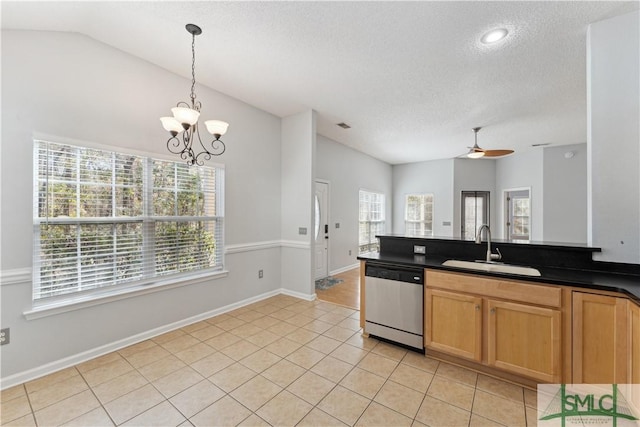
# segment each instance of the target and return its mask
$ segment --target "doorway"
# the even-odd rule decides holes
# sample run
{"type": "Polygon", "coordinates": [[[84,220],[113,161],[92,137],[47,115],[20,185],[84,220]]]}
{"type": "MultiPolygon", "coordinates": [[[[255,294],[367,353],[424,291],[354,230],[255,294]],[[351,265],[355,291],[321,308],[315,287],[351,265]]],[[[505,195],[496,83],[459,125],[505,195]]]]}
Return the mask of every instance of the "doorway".
{"type": "Polygon", "coordinates": [[[484,224],[490,225],[490,191],[462,191],[461,196],[461,209],[462,213],[461,226],[461,235],[463,240],[474,240],[480,227],[484,224]]]}
{"type": "Polygon", "coordinates": [[[530,189],[519,189],[505,190],[504,194],[505,196],[504,204],[505,208],[505,235],[506,239],[520,241],[529,241],[531,233],[531,212],[530,189]]]}
{"type": "Polygon", "coordinates": [[[315,191],[314,204],[315,208],[314,233],[315,269],[315,280],[329,276],[328,256],[329,230],[328,205],[329,195],[329,183],[325,181],[316,180],[315,185],[315,191]]]}

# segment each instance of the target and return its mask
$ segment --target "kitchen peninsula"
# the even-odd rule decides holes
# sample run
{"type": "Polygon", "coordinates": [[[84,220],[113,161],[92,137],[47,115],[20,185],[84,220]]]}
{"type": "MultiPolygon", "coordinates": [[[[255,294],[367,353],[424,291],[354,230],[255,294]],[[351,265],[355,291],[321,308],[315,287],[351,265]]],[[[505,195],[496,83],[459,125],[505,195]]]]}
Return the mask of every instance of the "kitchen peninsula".
{"type": "MultiPolygon", "coordinates": [[[[547,243],[521,243],[497,240],[490,247],[501,251],[503,264],[529,267],[540,272],[539,277],[446,266],[442,263],[448,260],[472,261],[485,259],[488,245],[452,238],[421,238],[387,235],[379,236],[380,252],[361,255],[361,301],[366,301],[367,268],[378,266],[420,269],[424,271],[424,346],[426,354],[534,388],[537,383],[640,383],[640,265],[593,261],[593,254],[601,249],[575,244],[547,243]]],[[[366,303],[361,308],[361,325],[366,333],[366,303]]]]}

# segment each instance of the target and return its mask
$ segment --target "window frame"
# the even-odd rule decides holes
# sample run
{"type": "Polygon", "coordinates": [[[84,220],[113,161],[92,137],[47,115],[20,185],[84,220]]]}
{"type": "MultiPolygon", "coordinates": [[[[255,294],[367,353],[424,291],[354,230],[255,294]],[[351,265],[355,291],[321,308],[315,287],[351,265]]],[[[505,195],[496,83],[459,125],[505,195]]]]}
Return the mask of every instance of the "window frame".
{"type": "MultiPolygon", "coordinates": [[[[405,221],[405,235],[413,237],[433,237],[434,233],[434,214],[435,200],[434,193],[411,193],[405,195],[404,213],[405,221]],[[412,220],[408,219],[409,215],[409,197],[418,197],[422,198],[426,197],[430,197],[431,199],[430,203],[425,204],[424,207],[430,205],[430,209],[431,216],[430,220],[425,219],[417,220],[412,220]],[[428,224],[431,224],[430,233],[421,233],[407,232],[409,224],[415,225],[420,224],[424,225],[420,228],[428,229],[428,224]]],[[[425,209],[423,210],[428,211],[429,209],[425,209]]]]}
{"type": "MultiPolygon", "coordinates": [[[[224,192],[225,166],[220,164],[208,164],[205,168],[212,169],[215,179],[215,215],[194,215],[158,216],[152,210],[154,185],[153,180],[153,170],[154,162],[169,162],[179,166],[182,162],[170,157],[111,146],[68,140],[62,138],[34,136],[33,141],[34,180],[33,237],[34,249],[33,253],[32,310],[24,314],[28,317],[41,317],[37,312],[80,304],[84,306],[114,300],[158,290],[200,282],[208,279],[226,276],[224,253],[224,192]],[[40,247],[40,228],[46,224],[108,224],[116,228],[119,224],[136,223],[141,224],[140,239],[147,240],[156,231],[149,225],[165,222],[185,222],[204,221],[213,223],[215,246],[210,255],[215,257],[215,264],[205,268],[196,268],[189,271],[167,274],[148,274],[148,264],[155,265],[155,255],[154,248],[143,242],[141,250],[143,277],[118,283],[114,274],[110,277],[109,284],[67,292],[57,295],[49,295],[39,296],[41,259],[38,251],[40,247]],[[41,216],[39,208],[41,172],[39,168],[39,147],[41,143],[70,146],[80,149],[105,151],[116,157],[122,155],[142,158],[143,166],[142,200],[143,210],[142,214],[137,216],[116,216],[113,204],[111,216],[99,217],[82,217],[77,215],[71,218],[56,218],[41,216]],[[147,259],[152,254],[152,260],[147,259]]],[[[112,180],[108,186],[112,191],[119,185],[112,180]]],[[[115,173],[116,165],[111,163],[111,172],[115,173]]],[[[77,151],[73,157],[80,159],[77,151]]],[[[81,169],[76,168],[74,173],[78,174],[81,169]]],[[[176,192],[180,190],[176,185],[176,192]]],[[[75,241],[80,244],[79,238],[75,241]]]]}

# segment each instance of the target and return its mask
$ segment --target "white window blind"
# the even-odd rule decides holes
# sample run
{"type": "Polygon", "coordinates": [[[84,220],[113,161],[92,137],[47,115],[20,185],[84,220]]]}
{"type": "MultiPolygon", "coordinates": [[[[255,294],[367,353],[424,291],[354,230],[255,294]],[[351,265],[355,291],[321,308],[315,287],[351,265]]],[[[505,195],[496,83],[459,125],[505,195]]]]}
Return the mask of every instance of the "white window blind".
{"type": "Polygon", "coordinates": [[[385,233],[385,198],[384,194],[363,190],[359,190],[359,254],[378,250],[379,246],[378,241],[375,236],[385,233]]]}
{"type": "Polygon", "coordinates": [[[43,141],[35,141],[34,242],[34,300],[136,284],[153,283],[158,276],[181,274],[207,269],[223,269],[223,190],[224,168],[189,167],[185,164],[154,159],[148,157],[43,141]]]}
{"type": "Polygon", "coordinates": [[[411,194],[406,196],[405,211],[405,234],[409,236],[433,236],[433,194],[411,194]]]}

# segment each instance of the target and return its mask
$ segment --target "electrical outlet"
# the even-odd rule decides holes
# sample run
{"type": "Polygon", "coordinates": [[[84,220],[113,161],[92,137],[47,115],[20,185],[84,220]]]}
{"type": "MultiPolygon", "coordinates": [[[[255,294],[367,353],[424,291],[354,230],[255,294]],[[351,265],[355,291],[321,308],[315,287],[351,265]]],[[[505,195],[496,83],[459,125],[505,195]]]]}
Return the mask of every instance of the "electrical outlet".
{"type": "Polygon", "coordinates": [[[421,254],[425,254],[426,252],[426,246],[414,245],[414,253],[421,254]]]}
{"type": "Polygon", "coordinates": [[[338,222],[336,223],[335,224],[335,228],[338,229],[340,228],[340,223],[338,222]]]}
{"type": "Polygon", "coordinates": [[[352,254],[352,250],[349,250],[348,253],[350,257],[352,254]]]}
{"type": "Polygon", "coordinates": [[[264,274],[262,269],[258,271],[258,278],[261,279],[264,277],[264,274]]]}
{"type": "Polygon", "coordinates": [[[10,344],[10,328],[3,328],[5,329],[0,329],[0,345],[10,344]]]}
{"type": "Polygon", "coordinates": [[[306,235],[307,233],[307,228],[305,227],[299,227],[299,235],[306,235]]]}

